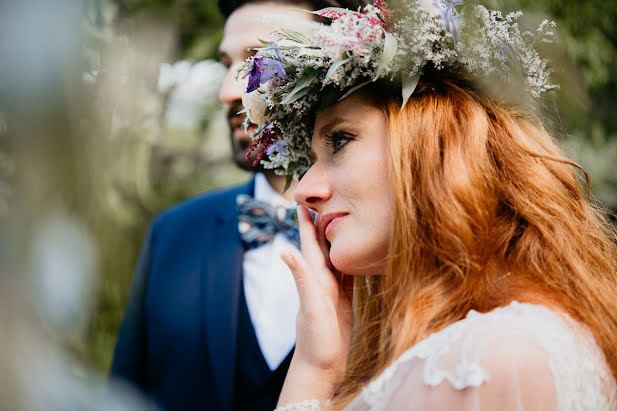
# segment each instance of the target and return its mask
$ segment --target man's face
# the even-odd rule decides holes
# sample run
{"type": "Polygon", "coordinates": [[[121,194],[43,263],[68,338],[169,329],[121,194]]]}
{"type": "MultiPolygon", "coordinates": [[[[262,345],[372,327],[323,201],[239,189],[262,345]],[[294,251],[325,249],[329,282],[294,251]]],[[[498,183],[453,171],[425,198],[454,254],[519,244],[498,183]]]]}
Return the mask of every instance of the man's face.
{"type": "Polygon", "coordinates": [[[307,3],[289,3],[249,3],[236,9],[228,18],[225,25],[223,39],[219,49],[220,60],[228,69],[227,73],[219,94],[219,98],[225,108],[231,133],[232,148],[234,161],[242,168],[250,170],[260,170],[261,164],[255,168],[251,167],[253,160],[245,161],[245,154],[251,142],[250,134],[256,130],[253,125],[246,133],[242,126],[245,114],[237,115],[243,108],[241,100],[243,92],[246,88],[248,79],[235,79],[237,65],[243,63],[247,57],[253,54],[252,48],[263,47],[259,40],[277,40],[269,34],[277,28],[256,22],[261,16],[275,14],[288,14],[291,19],[312,20],[311,14],[289,11],[293,9],[311,9],[307,3]]]}

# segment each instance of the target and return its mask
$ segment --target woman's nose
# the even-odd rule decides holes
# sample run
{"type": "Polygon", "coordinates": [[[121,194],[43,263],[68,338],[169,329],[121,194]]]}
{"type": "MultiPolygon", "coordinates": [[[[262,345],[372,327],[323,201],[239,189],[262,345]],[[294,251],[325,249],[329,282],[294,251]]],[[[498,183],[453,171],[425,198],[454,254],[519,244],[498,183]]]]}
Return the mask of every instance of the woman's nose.
{"type": "Polygon", "coordinates": [[[327,175],[324,171],[315,164],[305,173],[305,174],[299,182],[294,194],[294,198],[297,203],[303,205],[316,211],[321,211],[320,206],[332,196],[332,188],[328,180],[327,175]]]}

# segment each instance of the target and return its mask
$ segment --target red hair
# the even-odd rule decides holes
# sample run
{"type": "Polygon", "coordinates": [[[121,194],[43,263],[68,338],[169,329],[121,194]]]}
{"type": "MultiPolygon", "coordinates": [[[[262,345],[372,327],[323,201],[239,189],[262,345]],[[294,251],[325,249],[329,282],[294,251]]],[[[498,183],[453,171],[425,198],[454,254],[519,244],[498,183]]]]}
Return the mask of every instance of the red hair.
{"type": "Polygon", "coordinates": [[[358,279],[355,285],[356,322],[346,377],[334,402],[336,408],[349,402],[371,378],[376,376],[407,349],[429,335],[464,317],[470,309],[486,312],[515,300],[543,304],[565,312],[588,327],[605,356],[613,376],[617,378],[617,234],[600,210],[588,201],[575,170],[538,119],[529,111],[479,96],[462,75],[438,72],[424,76],[402,111],[399,98],[387,98],[381,105],[389,121],[389,164],[395,200],[395,224],[391,240],[388,266],[385,275],[358,279]]]}

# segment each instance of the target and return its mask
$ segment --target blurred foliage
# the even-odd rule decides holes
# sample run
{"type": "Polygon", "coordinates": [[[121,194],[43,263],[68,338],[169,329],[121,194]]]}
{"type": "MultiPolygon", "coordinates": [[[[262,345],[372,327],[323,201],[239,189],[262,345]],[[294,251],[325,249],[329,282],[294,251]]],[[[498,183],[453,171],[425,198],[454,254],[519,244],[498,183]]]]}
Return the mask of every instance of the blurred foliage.
{"type": "Polygon", "coordinates": [[[117,22],[126,22],[145,15],[172,22],[177,29],[176,38],[178,45],[178,57],[187,57],[197,60],[216,57],[216,51],[222,36],[223,19],[218,10],[217,0],[115,0],[118,10],[117,22]]]}
{"type": "MultiPolygon", "coordinates": [[[[108,369],[139,249],[150,219],[163,209],[192,195],[245,179],[248,174],[238,171],[228,160],[228,132],[220,107],[214,103],[206,105],[199,127],[188,129],[169,128],[164,122],[171,95],[157,86],[160,64],[184,60],[194,62],[215,57],[224,22],[217,9],[216,0],[82,0],[86,37],[85,44],[90,98],[88,102],[94,109],[89,128],[96,131],[102,158],[86,170],[96,176],[96,205],[84,213],[99,250],[101,278],[96,312],[85,334],[71,340],[73,350],[105,373],[108,369]]],[[[582,2],[571,0],[490,0],[483,2],[487,7],[514,11],[522,8],[527,13],[524,22],[532,27],[545,18],[557,20],[556,47],[548,48],[555,68],[554,79],[562,88],[546,100],[547,115],[554,131],[570,154],[580,161],[591,175],[592,193],[607,206],[617,209],[617,104],[614,98],[617,93],[617,25],[617,8],[613,1],[593,0],[582,2]]]]}
{"type": "MultiPolygon", "coordinates": [[[[213,1],[126,1],[84,0],[83,4],[86,68],[83,77],[86,88],[88,114],[82,120],[90,131],[91,139],[97,142],[98,163],[88,169],[97,185],[95,196],[96,207],[86,211],[85,219],[98,248],[100,272],[97,306],[85,333],[72,336],[68,342],[76,354],[103,372],[108,370],[140,247],[151,219],[162,210],[194,195],[248,179],[248,174],[240,171],[230,162],[229,132],[217,97],[222,68],[213,62],[201,67],[208,79],[190,95],[177,95],[181,85],[170,83],[163,87],[161,83],[162,64],[185,58],[194,62],[215,56],[221,35],[223,22],[213,1]],[[199,105],[203,112],[193,123],[182,124],[170,123],[170,111],[175,101],[183,98],[199,105]]],[[[180,76],[179,83],[190,80],[188,72],[180,76]]],[[[185,66],[198,67],[187,61],[185,66]]]]}

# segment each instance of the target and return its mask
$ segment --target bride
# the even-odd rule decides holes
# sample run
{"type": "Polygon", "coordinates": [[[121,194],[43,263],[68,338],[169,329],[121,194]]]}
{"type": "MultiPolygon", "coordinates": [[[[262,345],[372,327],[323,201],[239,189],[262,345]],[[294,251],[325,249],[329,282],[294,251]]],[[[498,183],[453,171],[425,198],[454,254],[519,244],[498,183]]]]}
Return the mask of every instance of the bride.
{"type": "Polygon", "coordinates": [[[249,82],[244,104],[252,121],[258,124],[254,146],[265,164],[301,178],[296,193],[303,255],[287,254],[281,256],[293,273],[300,298],[295,352],[279,401],[279,410],[608,410],[617,408],[617,235],[579,185],[574,163],[566,159],[538,118],[539,95],[551,89],[547,65],[532,46],[550,36],[551,22],[544,22],[534,34],[519,31],[518,12],[507,15],[454,2],[426,4],[410,0],[398,16],[379,1],[358,12],[328,8],[318,12],[333,24],[279,32],[281,40],[260,50],[245,66],[249,82]]]}

